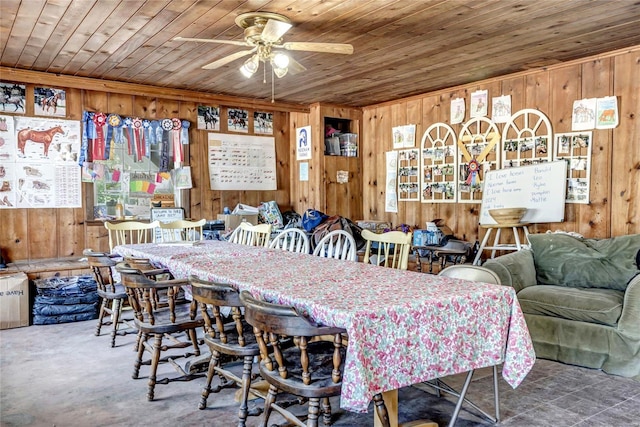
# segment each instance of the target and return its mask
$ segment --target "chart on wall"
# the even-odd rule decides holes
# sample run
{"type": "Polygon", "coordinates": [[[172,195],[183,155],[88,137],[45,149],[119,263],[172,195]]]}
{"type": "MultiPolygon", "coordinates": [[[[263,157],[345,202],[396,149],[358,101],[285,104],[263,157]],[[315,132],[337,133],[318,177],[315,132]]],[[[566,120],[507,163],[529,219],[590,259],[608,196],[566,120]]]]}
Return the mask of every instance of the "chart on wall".
{"type": "Polygon", "coordinates": [[[80,167],[77,163],[80,146],[80,123],[76,121],[29,117],[0,116],[0,208],[47,208],[82,207],[80,167]]]}
{"type": "Polygon", "coordinates": [[[210,185],[211,190],[277,190],[276,170],[275,139],[271,137],[208,133],[208,158],[210,185]]]}

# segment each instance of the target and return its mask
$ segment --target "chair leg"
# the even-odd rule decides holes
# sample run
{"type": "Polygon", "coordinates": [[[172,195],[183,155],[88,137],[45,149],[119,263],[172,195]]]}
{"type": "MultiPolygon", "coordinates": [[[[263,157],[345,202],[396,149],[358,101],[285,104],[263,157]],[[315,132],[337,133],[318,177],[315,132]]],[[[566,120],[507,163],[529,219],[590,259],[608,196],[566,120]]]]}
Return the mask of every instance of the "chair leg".
{"type": "Polygon", "coordinates": [[[200,351],[197,339],[197,334],[195,330],[196,329],[191,329],[187,331],[194,348],[194,353],[195,357],[200,355],[200,351]]]}
{"type": "Polygon", "coordinates": [[[275,403],[277,393],[277,389],[274,385],[270,385],[268,393],[265,400],[265,407],[264,412],[260,426],[261,427],[268,427],[268,421],[272,412],[272,404],[275,403]]]}
{"type": "Polygon", "coordinates": [[[497,365],[494,365],[493,368],[494,396],[495,414],[496,422],[499,423],[500,421],[500,406],[499,399],[498,378],[497,365]]]}
{"type": "Polygon", "coordinates": [[[321,407],[321,411],[323,415],[323,422],[326,426],[331,424],[331,409],[330,398],[326,397],[322,399],[321,407]]]}
{"type": "Polygon", "coordinates": [[[96,324],[95,336],[99,336],[101,331],[101,325],[102,327],[104,317],[106,313],[106,300],[105,298],[101,298],[102,302],[101,300],[99,315],[97,325],[96,324]]]}
{"type": "Polygon", "coordinates": [[[134,370],[132,376],[133,379],[138,379],[139,375],[140,367],[142,363],[142,359],[144,352],[144,342],[149,338],[148,334],[139,331],[137,343],[137,356],[134,365],[134,370]]]}
{"type": "Polygon", "coordinates": [[[119,324],[122,305],[120,299],[114,299],[112,302],[112,307],[113,323],[111,335],[111,348],[115,347],[116,336],[118,331],[119,324]]]}
{"type": "Polygon", "coordinates": [[[389,416],[382,394],[379,393],[373,396],[374,403],[376,412],[381,423],[383,427],[390,427],[390,421],[389,416]]]}
{"type": "Polygon", "coordinates": [[[208,369],[207,374],[207,378],[205,386],[202,392],[199,407],[202,410],[206,408],[207,404],[207,400],[209,395],[211,391],[211,385],[213,378],[215,374],[215,368],[219,362],[219,353],[212,350],[208,369]]]}
{"type": "Polygon", "coordinates": [[[318,421],[320,409],[320,398],[309,398],[308,405],[308,412],[307,427],[318,427],[318,421]]]}
{"type": "Polygon", "coordinates": [[[154,390],[156,382],[157,369],[159,364],[160,356],[162,349],[162,340],[163,334],[158,332],[155,336],[153,347],[153,353],[151,363],[151,367],[148,385],[148,390],[147,397],[150,402],[154,399],[154,390]]]}
{"type": "Polygon", "coordinates": [[[245,427],[248,414],[248,397],[250,388],[251,380],[251,376],[253,360],[253,356],[245,356],[243,365],[242,382],[241,386],[242,388],[242,396],[238,414],[239,421],[238,422],[238,427],[245,427]]]}

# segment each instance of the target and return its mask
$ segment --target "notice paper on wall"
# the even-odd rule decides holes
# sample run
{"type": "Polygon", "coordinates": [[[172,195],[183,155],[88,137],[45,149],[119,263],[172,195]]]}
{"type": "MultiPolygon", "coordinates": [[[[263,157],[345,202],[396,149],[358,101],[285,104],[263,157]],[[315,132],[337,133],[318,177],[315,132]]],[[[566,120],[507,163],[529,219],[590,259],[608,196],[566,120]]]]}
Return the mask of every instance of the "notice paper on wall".
{"type": "Polygon", "coordinates": [[[211,190],[277,190],[276,170],[275,139],[270,137],[208,133],[208,158],[210,185],[211,190]]]}

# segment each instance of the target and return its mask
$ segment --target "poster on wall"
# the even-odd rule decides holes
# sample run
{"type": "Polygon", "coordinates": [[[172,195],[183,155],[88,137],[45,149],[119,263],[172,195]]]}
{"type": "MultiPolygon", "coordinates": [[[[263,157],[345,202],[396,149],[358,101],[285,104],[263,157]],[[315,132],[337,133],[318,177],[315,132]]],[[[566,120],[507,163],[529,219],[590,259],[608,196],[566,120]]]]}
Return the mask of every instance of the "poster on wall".
{"type": "Polygon", "coordinates": [[[40,115],[64,117],[66,116],[66,94],[65,90],[48,87],[34,87],[34,115],[40,115]]]}
{"type": "Polygon", "coordinates": [[[471,93],[470,110],[470,118],[479,117],[483,117],[487,116],[488,106],[488,90],[479,90],[471,93]]]}
{"type": "Polygon", "coordinates": [[[3,112],[21,114],[25,114],[26,96],[26,86],[12,83],[0,82],[0,102],[3,108],[3,112]]]}
{"type": "Polygon", "coordinates": [[[216,133],[208,133],[208,159],[210,186],[211,190],[277,190],[276,169],[275,142],[274,137],[222,134],[216,133]]]}
{"type": "Polygon", "coordinates": [[[247,110],[229,108],[228,111],[227,127],[228,131],[246,133],[248,133],[248,125],[249,119],[247,110]]]}
{"type": "Polygon", "coordinates": [[[296,128],[296,160],[310,160],[312,157],[312,149],[311,130],[311,126],[304,126],[306,127],[296,128]]]}
{"type": "Polygon", "coordinates": [[[588,99],[574,100],[572,112],[572,131],[581,131],[594,129],[596,125],[596,98],[592,98],[588,99]]]}
{"type": "Polygon", "coordinates": [[[269,135],[273,135],[273,113],[263,112],[254,112],[254,133],[258,134],[269,135]]]}
{"type": "Polygon", "coordinates": [[[619,118],[617,102],[617,96],[610,96],[608,97],[598,98],[596,102],[596,115],[597,119],[596,126],[597,129],[609,129],[617,127],[619,118]]]}
{"type": "Polygon", "coordinates": [[[415,147],[415,142],[416,124],[409,124],[411,125],[398,126],[392,128],[393,144],[393,148],[395,149],[410,148],[415,147]]]}
{"type": "Polygon", "coordinates": [[[505,95],[501,96],[492,98],[492,113],[491,118],[494,123],[507,123],[511,116],[511,95],[505,95]]]}
{"type": "Polygon", "coordinates": [[[396,213],[398,212],[397,199],[398,199],[397,192],[397,175],[398,155],[398,151],[390,151],[385,153],[386,155],[386,175],[385,198],[385,212],[391,212],[396,213]]]}
{"type": "Polygon", "coordinates": [[[451,101],[450,110],[451,124],[457,124],[462,123],[465,117],[465,98],[456,98],[451,101]]]}
{"type": "Polygon", "coordinates": [[[202,130],[214,130],[216,131],[220,129],[220,111],[219,107],[207,106],[198,106],[197,109],[198,113],[197,122],[197,129],[202,130]]]}
{"type": "Polygon", "coordinates": [[[0,116],[0,157],[2,161],[0,169],[0,208],[43,208],[82,207],[81,185],[81,169],[77,162],[80,145],[80,122],[74,121],[29,117],[0,116]]]}

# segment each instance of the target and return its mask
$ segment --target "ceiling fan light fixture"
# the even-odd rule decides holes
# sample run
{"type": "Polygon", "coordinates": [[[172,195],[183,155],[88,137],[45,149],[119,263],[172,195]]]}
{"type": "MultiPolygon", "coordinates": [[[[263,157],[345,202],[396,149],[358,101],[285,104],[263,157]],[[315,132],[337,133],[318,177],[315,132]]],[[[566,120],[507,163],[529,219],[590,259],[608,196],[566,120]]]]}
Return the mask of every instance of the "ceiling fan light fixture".
{"type": "Polygon", "coordinates": [[[288,70],[288,68],[284,67],[285,68],[278,67],[274,64],[272,62],[272,67],[275,74],[278,78],[282,78],[283,77],[287,74],[288,70]]]}
{"type": "Polygon", "coordinates": [[[257,71],[259,67],[259,59],[258,55],[254,54],[251,58],[247,59],[244,64],[240,67],[240,71],[246,78],[250,78],[257,71]]]}
{"type": "Polygon", "coordinates": [[[272,58],[271,61],[272,65],[276,68],[286,69],[288,67],[289,63],[289,56],[283,53],[275,53],[272,58]]]}

